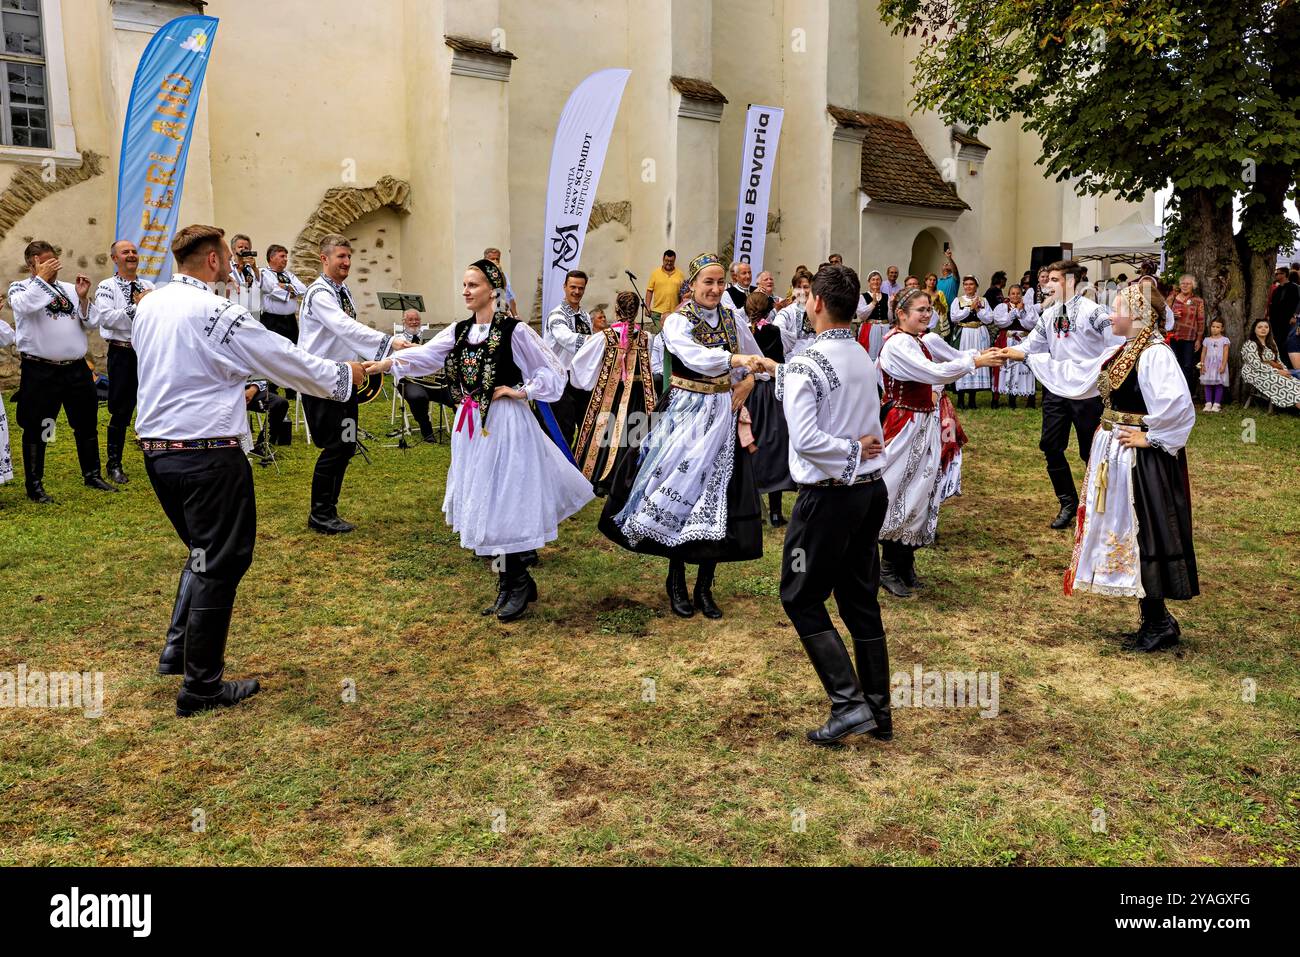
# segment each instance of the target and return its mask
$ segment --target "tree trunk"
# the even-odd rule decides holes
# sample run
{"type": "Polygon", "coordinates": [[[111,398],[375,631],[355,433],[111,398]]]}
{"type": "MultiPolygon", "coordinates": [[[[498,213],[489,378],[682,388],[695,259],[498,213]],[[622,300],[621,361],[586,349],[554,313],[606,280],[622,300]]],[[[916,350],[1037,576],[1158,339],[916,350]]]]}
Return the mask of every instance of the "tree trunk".
{"type": "Polygon", "coordinates": [[[1205,301],[1207,322],[1217,317],[1224,322],[1225,333],[1231,341],[1230,359],[1236,393],[1240,391],[1239,350],[1249,333],[1250,321],[1265,311],[1272,264],[1267,254],[1253,253],[1241,237],[1234,235],[1232,195],[1226,191],[1203,188],[1192,188],[1178,192],[1179,208],[1187,239],[1184,261],[1187,271],[1196,277],[1201,295],[1205,301]]]}

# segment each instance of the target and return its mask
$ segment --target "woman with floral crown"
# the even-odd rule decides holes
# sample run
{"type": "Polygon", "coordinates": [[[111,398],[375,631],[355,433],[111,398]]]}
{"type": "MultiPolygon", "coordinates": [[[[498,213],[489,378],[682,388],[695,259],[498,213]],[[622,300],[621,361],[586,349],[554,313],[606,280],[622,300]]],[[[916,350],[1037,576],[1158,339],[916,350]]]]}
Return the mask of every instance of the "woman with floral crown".
{"type": "Polygon", "coordinates": [[[1079,591],[1138,598],[1142,620],[1138,631],[1127,635],[1126,648],[1147,653],[1178,644],[1181,628],[1166,607],[1165,600],[1187,600],[1200,593],[1192,535],[1190,494],[1185,448],[1196,418],[1185,377],[1174,354],[1159,332],[1166,306],[1158,290],[1135,284],[1120,291],[1111,319],[1111,332],[1126,339],[1091,361],[1054,360],[1040,352],[1027,357],[1035,375],[1056,394],[1076,400],[1100,395],[1103,406],[1101,426],[1095,433],[1088,462],[1083,500],[1078,510],[1074,550],[1065,578],[1065,594],[1079,591]]]}
{"type": "Polygon", "coordinates": [[[558,536],[558,524],[575,513],[594,497],[591,484],[540,429],[529,408],[528,401],[556,401],[564,391],[566,375],[535,330],[508,314],[502,294],[506,278],[498,266],[485,258],[465,269],[462,296],[472,315],[447,327],[429,342],[367,365],[368,373],[393,371],[398,379],[444,371],[458,407],[443,507],[448,524],[460,534],[461,545],[481,556],[492,556],[498,573],[497,599],[483,614],[495,614],[503,622],[514,621],[539,594],[528,569],[538,549],[558,536]]]}
{"type": "Polygon", "coordinates": [[[723,616],[711,593],[716,563],[757,559],[762,553],[762,532],[758,498],[749,454],[737,443],[737,416],[753,388],[753,369],[761,366],[760,349],[744,316],[722,301],[727,272],[718,256],[704,253],[691,261],[688,271],[690,298],[662,320],[665,357],[672,367],[667,392],[657,406],[655,420],[636,455],[628,454],[615,470],[610,493],[600,520],[600,531],[625,549],[669,558],[666,587],[673,614],[689,618],[698,610],[710,619],[723,616]],[[699,565],[693,596],[687,591],[685,564],[699,565]]]}

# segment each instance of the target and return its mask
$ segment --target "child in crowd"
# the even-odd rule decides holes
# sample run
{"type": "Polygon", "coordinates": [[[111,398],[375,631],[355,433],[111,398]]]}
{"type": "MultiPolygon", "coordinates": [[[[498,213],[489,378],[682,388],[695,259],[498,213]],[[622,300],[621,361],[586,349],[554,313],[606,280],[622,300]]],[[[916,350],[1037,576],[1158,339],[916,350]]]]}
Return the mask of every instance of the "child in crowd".
{"type": "Polygon", "coordinates": [[[1209,333],[1203,340],[1200,358],[1201,381],[1205,396],[1204,412],[1219,412],[1229,383],[1228,352],[1230,345],[1230,339],[1224,335],[1224,322],[1216,318],[1210,322],[1209,333]]]}

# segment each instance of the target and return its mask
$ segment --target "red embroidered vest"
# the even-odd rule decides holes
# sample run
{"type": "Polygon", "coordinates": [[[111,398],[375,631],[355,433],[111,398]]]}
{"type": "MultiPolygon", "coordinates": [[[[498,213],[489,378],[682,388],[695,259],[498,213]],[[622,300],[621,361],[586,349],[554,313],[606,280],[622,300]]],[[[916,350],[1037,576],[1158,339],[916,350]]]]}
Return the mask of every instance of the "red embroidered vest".
{"type": "MultiPolygon", "coordinates": [[[[934,399],[933,386],[927,383],[903,381],[895,379],[882,371],[881,374],[884,391],[883,403],[887,404],[892,403],[894,408],[916,412],[929,412],[934,410],[934,399]]],[[[918,339],[921,349],[927,360],[933,361],[933,357],[925,344],[918,339]]],[[[906,335],[899,329],[895,329],[886,336],[886,341],[899,333],[906,335]]]]}

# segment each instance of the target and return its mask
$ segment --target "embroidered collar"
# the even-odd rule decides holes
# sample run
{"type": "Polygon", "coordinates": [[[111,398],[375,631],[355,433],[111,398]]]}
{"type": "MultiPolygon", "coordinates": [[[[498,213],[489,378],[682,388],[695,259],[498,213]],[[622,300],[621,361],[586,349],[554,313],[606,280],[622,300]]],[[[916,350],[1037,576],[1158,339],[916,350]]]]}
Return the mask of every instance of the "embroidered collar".
{"type": "Polygon", "coordinates": [[[815,341],[820,343],[825,340],[854,340],[855,338],[851,328],[845,327],[834,327],[823,332],[817,335],[815,341]]]}
{"type": "Polygon", "coordinates": [[[177,273],[172,277],[172,282],[179,283],[208,291],[208,285],[202,281],[186,274],[177,273]]]}

